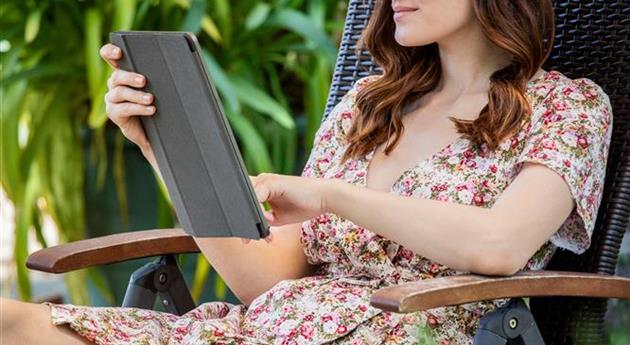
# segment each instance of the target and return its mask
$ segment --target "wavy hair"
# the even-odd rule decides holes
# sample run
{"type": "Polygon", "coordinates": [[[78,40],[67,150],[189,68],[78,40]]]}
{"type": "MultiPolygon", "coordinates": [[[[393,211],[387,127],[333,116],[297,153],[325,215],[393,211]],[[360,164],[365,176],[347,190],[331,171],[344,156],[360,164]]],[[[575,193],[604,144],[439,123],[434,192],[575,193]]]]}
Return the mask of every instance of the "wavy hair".
{"type": "MultiPolygon", "coordinates": [[[[554,12],[550,0],[474,0],[474,11],[484,34],[492,43],[511,56],[511,64],[491,74],[488,102],[475,120],[463,120],[448,116],[455,123],[456,131],[478,148],[485,143],[490,150],[494,150],[503,139],[515,133],[531,115],[531,107],[525,94],[528,82],[543,64],[549,55],[553,43],[554,31],[554,12]]],[[[368,153],[375,147],[393,137],[384,152],[388,155],[397,144],[403,131],[402,118],[403,106],[409,101],[416,100],[436,87],[441,77],[441,68],[437,43],[422,46],[408,47],[399,45],[394,38],[395,25],[390,0],[376,2],[374,12],[360,38],[355,52],[358,56],[364,47],[384,71],[383,76],[368,84],[357,93],[355,103],[357,114],[346,136],[348,147],[342,158],[342,162],[350,158],[360,157],[368,153]]]]}

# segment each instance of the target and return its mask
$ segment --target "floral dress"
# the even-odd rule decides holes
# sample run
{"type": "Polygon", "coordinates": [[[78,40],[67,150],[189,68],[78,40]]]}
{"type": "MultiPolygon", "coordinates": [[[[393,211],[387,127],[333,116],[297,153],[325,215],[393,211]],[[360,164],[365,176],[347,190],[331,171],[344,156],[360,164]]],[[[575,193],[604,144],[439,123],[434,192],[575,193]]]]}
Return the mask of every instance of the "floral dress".
{"type": "MultiPolygon", "coordinates": [[[[370,296],[376,289],[406,282],[465,273],[448,268],[333,213],[325,213],[302,223],[300,240],[309,262],[320,266],[315,275],[299,279],[282,280],[252,301],[249,307],[219,301],[205,303],[181,316],[149,310],[113,307],[90,307],[50,304],[53,324],[69,324],[76,332],[99,344],[343,344],[347,345],[396,344],[471,344],[478,321],[486,313],[496,308],[501,300],[485,301],[404,314],[384,311],[369,305],[370,296]]],[[[420,161],[396,180],[390,192],[405,197],[426,198],[490,208],[516,176],[525,161],[543,164],[559,174],[568,185],[576,206],[561,227],[526,263],[524,270],[543,269],[556,249],[561,248],[580,254],[588,248],[601,198],[612,125],[612,116],[609,98],[598,85],[588,79],[571,79],[556,71],[551,71],[528,83],[526,93],[534,111],[521,131],[503,140],[496,151],[478,150],[461,136],[428,158],[420,161]]],[[[345,148],[344,139],[355,114],[354,101],[357,91],[381,76],[374,75],[360,78],[321,124],[302,175],[327,179],[339,179],[365,188],[366,167],[375,150],[358,159],[351,159],[340,165],[340,158],[345,148]]]]}

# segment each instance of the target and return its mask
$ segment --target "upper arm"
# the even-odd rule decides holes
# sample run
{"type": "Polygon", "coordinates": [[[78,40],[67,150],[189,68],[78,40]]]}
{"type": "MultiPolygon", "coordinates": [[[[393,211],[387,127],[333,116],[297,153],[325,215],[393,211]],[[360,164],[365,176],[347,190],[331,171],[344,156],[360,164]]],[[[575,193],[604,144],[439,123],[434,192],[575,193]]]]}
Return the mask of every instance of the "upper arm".
{"type": "Polygon", "coordinates": [[[516,264],[524,264],[561,226],[574,208],[575,202],[567,184],[556,172],[543,165],[530,162],[526,162],[517,176],[503,192],[492,208],[495,215],[495,223],[496,231],[505,232],[511,245],[508,249],[516,264]]]}
{"type": "Polygon", "coordinates": [[[265,241],[259,241],[268,252],[268,255],[273,258],[273,261],[280,264],[274,270],[278,273],[281,279],[296,279],[312,275],[317,266],[309,263],[306,256],[300,240],[301,232],[301,222],[275,227],[271,244],[261,243],[265,241]]]}
{"type": "Polygon", "coordinates": [[[608,97],[598,85],[587,79],[577,79],[558,86],[545,100],[532,122],[522,150],[514,164],[522,163],[520,171],[491,208],[497,217],[499,225],[504,228],[510,239],[514,255],[522,265],[548,240],[556,246],[580,254],[589,247],[602,196],[608,153],[612,131],[612,110],[608,97]]]}

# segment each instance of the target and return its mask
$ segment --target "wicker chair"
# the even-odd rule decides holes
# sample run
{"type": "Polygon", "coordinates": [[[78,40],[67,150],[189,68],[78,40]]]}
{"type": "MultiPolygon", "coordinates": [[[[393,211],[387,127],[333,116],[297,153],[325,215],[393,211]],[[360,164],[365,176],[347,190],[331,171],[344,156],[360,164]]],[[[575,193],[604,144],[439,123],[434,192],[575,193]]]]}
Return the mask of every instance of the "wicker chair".
{"type": "MultiPolygon", "coordinates": [[[[555,0],[557,23],[554,51],[544,68],[558,70],[573,78],[581,76],[590,78],[603,87],[613,102],[614,128],[603,196],[590,249],[580,256],[559,250],[546,271],[520,273],[511,277],[497,278],[474,275],[448,277],[403,284],[376,291],[371,300],[372,305],[387,310],[401,313],[496,298],[514,298],[508,306],[486,316],[480,323],[474,344],[543,344],[540,332],[546,344],[604,344],[603,321],[607,306],[607,298],[630,298],[630,280],[614,276],[622,237],[630,222],[630,104],[628,100],[628,65],[630,54],[628,43],[630,5],[627,0],[615,1],[593,0],[555,0]],[[519,297],[533,297],[530,302],[531,313],[519,297]]],[[[171,313],[182,314],[194,306],[173,256],[179,253],[200,252],[192,238],[179,229],[162,229],[117,234],[52,247],[33,253],[26,264],[30,268],[57,274],[92,266],[151,256],[161,256],[158,260],[140,269],[132,276],[123,305],[151,308],[157,294],[171,313]]],[[[341,44],[326,109],[326,116],[359,77],[383,72],[364,50],[357,59],[354,52],[357,41],[371,14],[375,0],[350,0],[341,44]]]]}

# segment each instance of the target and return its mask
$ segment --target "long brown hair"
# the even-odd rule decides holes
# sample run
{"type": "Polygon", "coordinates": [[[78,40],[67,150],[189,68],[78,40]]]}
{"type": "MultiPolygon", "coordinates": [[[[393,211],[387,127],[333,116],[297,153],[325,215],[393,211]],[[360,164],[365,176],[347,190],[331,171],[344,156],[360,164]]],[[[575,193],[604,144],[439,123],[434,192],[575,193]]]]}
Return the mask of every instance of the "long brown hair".
{"type": "MultiPolygon", "coordinates": [[[[531,107],[525,95],[528,82],[547,59],[553,43],[554,29],[554,13],[550,0],[474,0],[474,11],[484,34],[488,39],[511,57],[511,64],[491,74],[488,102],[475,120],[462,120],[449,116],[460,134],[478,148],[484,143],[493,151],[502,140],[515,132],[531,114],[531,107]]],[[[403,106],[409,101],[415,100],[435,88],[440,80],[441,72],[437,43],[422,46],[408,47],[399,45],[394,38],[395,25],[390,0],[381,0],[376,3],[374,12],[361,36],[357,45],[357,55],[364,46],[384,71],[383,76],[368,84],[356,94],[356,105],[357,114],[346,136],[348,147],[341,160],[361,157],[393,136],[393,141],[384,149],[387,155],[393,150],[403,132],[402,115],[403,106]]]]}

